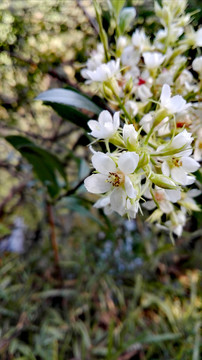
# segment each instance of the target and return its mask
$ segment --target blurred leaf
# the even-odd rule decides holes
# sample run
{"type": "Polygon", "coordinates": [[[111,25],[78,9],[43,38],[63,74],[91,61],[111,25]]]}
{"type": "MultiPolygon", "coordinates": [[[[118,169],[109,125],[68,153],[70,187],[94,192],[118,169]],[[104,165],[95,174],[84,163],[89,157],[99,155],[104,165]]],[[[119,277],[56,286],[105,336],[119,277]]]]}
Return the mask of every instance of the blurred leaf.
{"type": "Polygon", "coordinates": [[[62,104],[64,105],[86,110],[98,115],[100,114],[101,108],[99,107],[87,97],[75,91],[74,91],[67,89],[50,89],[50,90],[43,92],[36,97],[36,100],[40,100],[51,103],[62,104]]]}
{"type": "Polygon", "coordinates": [[[52,102],[46,101],[45,100],[44,104],[52,107],[57,113],[60,116],[64,119],[69,121],[78,126],[86,130],[89,130],[87,123],[88,122],[90,118],[86,115],[80,111],[79,111],[72,106],[69,106],[52,102]]]}
{"type": "Polygon", "coordinates": [[[0,237],[3,237],[10,234],[11,232],[11,230],[4,224],[0,223],[0,237]]]}
{"type": "Polygon", "coordinates": [[[120,12],[119,19],[119,27],[122,34],[130,30],[136,15],[136,11],[134,7],[127,7],[129,8],[125,8],[120,12]]]}
{"type": "Polygon", "coordinates": [[[76,296],[77,294],[75,290],[67,289],[52,289],[43,292],[34,294],[33,296],[39,298],[45,298],[58,297],[58,296],[67,298],[69,299],[76,296]]]}
{"type": "Polygon", "coordinates": [[[115,12],[116,16],[118,16],[125,3],[125,0],[117,0],[119,1],[115,0],[111,0],[111,3],[115,12]]]}
{"type": "Polygon", "coordinates": [[[62,176],[65,182],[65,185],[67,185],[67,181],[66,176],[63,165],[57,157],[48,151],[42,148],[35,144],[25,137],[16,135],[8,136],[7,135],[6,139],[14,148],[20,152],[23,157],[25,157],[28,162],[33,166],[33,170],[41,182],[46,186],[49,193],[51,197],[55,197],[59,193],[61,188],[60,188],[57,177],[57,172],[62,176]]]}
{"type": "Polygon", "coordinates": [[[78,198],[75,196],[68,196],[70,197],[65,197],[60,201],[62,201],[62,205],[67,207],[68,209],[76,212],[82,216],[87,217],[91,219],[96,222],[99,226],[103,227],[103,223],[95,216],[91,213],[90,209],[89,211],[83,199],[78,198]]]}

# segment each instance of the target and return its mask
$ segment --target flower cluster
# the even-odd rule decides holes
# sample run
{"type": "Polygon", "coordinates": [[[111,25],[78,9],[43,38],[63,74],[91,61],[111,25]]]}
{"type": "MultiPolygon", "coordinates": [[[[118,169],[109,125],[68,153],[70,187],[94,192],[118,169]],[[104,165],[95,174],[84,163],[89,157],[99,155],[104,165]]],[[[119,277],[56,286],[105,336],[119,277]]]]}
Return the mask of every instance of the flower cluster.
{"type": "Polygon", "coordinates": [[[186,221],[186,214],[193,210],[198,212],[199,208],[194,198],[200,194],[200,190],[193,187],[196,182],[195,172],[199,169],[202,152],[202,134],[200,128],[200,120],[202,109],[200,102],[202,83],[202,56],[198,56],[190,63],[185,54],[191,49],[197,49],[199,55],[202,44],[202,28],[195,30],[190,24],[191,18],[189,14],[185,14],[186,0],[175,3],[169,0],[162,0],[162,6],[155,2],[155,10],[162,27],[156,34],[153,40],[148,37],[143,29],[136,29],[131,37],[123,34],[116,37],[116,44],[111,49],[106,48],[106,44],[99,44],[82,71],[82,75],[88,84],[95,83],[101,94],[108,102],[112,109],[111,113],[106,110],[102,111],[97,120],[90,120],[88,124],[95,142],[104,142],[106,151],[102,152],[93,150],[92,162],[95,172],[85,180],[85,186],[88,191],[95,194],[101,194],[99,199],[94,206],[98,208],[104,208],[105,213],[109,214],[114,211],[121,215],[126,215],[130,218],[135,218],[137,212],[145,208],[152,212],[148,219],[151,223],[156,222],[158,227],[180,236],[186,221]]]}

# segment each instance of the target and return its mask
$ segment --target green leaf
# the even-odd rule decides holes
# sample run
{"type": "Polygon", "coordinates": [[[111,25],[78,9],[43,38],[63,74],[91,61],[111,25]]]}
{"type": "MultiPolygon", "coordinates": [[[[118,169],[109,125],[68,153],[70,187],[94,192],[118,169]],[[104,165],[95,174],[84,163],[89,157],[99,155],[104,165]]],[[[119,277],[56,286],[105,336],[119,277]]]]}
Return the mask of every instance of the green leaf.
{"type": "Polygon", "coordinates": [[[77,108],[86,110],[98,115],[102,109],[99,107],[87,97],[77,92],[67,89],[51,89],[42,93],[37,96],[36,100],[40,100],[51,103],[67,105],[68,107],[71,106],[77,108]]]}
{"type": "Polygon", "coordinates": [[[131,28],[131,26],[134,20],[136,15],[136,11],[134,7],[128,7],[121,10],[119,17],[119,27],[122,34],[130,30],[131,28]]]}
{"type": "Polygon", "coordinates": [[[90,119],[88,116],[80,111],[79,111],[72,106],[69,106],[52,102],[46,101],[45,100],[44,104],[52,107],[57,113],[60,116],[64,119],[67,120],[81,128],[82,128],[87,131],[89,131],[89,127],[88,127],[87,123],[90,119]]]}
{"type": "Polygon", "coordinates": [[[17,135],[13,135],[11,136],[7,136],[6,139],[15,149],[19,151],[24,158],[31,164],[35,173],[38,178],[43,184],[47,189],[51,197],[54,198],[60,192],[61,188],[58,182],[57,173],[61,175],[65,182],[65,186],[67,186],[67,181],[66,176],[63,165],[57,157],[48,151],[42,148],[35,144],[27,138],[17,135]]]}
{"type": "Polygon", "coordinates": [[[115,13],[118,18],[118,16],[125,3],[125,0],[117,0],[119,1],[115,0],[111,0],[111,3],[113,7],[115,13]]]}

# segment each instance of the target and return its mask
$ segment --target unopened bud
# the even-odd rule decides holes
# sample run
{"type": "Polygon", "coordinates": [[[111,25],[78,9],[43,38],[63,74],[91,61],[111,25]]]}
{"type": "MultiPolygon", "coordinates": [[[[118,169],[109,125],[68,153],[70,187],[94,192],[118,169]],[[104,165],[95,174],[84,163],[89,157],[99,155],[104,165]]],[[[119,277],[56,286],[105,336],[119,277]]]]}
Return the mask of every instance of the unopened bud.
{"type": "Polygon", "coordinates": [[[127,82],[124,89],[124,92],[126,95],[131,93],[131,92],[133,88],[133,81],[132,76],[127,82]]]}
{"type": "Polygon", "coordinates": [[[138,168],[143,168],[145,166],[149,163],[149,159],[150,159],[149,155],[145,153],[143,153],[142,155],[141,153],[140,159],[138,164],[138,168]]]}
{"type": "Polygon", "coordinates": [[[199,211],[201,210],[199,206],[193,201],[188,201],[186,198],[183,200],[178,201],[179,204],[184,207],[188,210],[193,211],[199,211]]]}
{"type": "Polygon", "coordinates": [[[154,127],[155,127],[160,124],[161,121],[167,116],[168,116],[168,111],[165,109],[159,109],[161,110],[157,111],[157,113],[154,119],[153,126],[154,127]]]}
{"type": "Polygon", "coordinates": [[[158,186],[165,189],[176,189],[176,186],[174,182],[168,177],[160,174],[156,174],[152,173],[149,178],[152,182],[153,183],[158,186]]]}
{"type": "Polygon", "coordinates": [[[156,221],[160,220],[160,219],[163,214],[163,213],[160,209],[156,209],[147,219],[146,221],[152,223],[156,221]]]}
{"type": "Polygon", "coordinates": [[[110,89],[106,83],[103,83],[103,90],[104,96],[108,99],[112,99],[113,97],[113,93],[111,89],[110,89]]]}

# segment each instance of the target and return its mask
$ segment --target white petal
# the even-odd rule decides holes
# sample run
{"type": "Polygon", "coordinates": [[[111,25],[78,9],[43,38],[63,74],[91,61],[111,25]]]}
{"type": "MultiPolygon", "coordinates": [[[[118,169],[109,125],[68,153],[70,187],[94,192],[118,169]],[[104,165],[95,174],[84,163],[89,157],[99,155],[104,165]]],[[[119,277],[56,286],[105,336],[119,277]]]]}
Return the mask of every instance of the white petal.
{"type": "Polygon", "coordinates": [[[105,126],[105,124],[109,122],[110,123],[112,123],[112,117],[109,111],[105,110],[101,112],[99,116],[98,121],[99,122],[101,126],[105,126]]]}
{"type": "Polygon", "coordinates": [[[186,184],[186,185],[190,185],[194,183],[196,179],[195,176],[187,175],[186,184]]]}
{"type": "Polygon", "coordinates": [[[129,125],[125,124],[123,128],[123,138],[126,145],[127,145],[127,142],[131,143],[131,144],[135,142],[137,138],[137,132],[132,124],[129,125]]]}
{"type": "Polygon", "coordinates": [[[115,112],[115,114],[113,115],[113,119],[114,125],[113,123],[114,130],[117,130],[119,128],[120,124],[120,112],[115,112]]]}
{"type": "Polygon", "coordinates": [[[170,168],[167,162],[165,160],[162,164],[161,168],[162,170],[163,175],[168,176],[169,178],[170,172],[170,168]]]}
{"type": "Polygon", "coordinates": [[[166,105],[166,104],[170,98],[171,96],[171,90],[169,85],[168,84],[164,84],[162,88],[162,90],[160,98],[161,103],[163,106],[166,105]]]}
{"type": "Polygon", "coordinates": [[[107,180],[107,176],[102,174],[94,174],[88,177],[84,180],[84,184],[87,190],[91,193],[97,194],[104,193],[110,190],[112,186],[111,185],[110,183],[105,180],[107,180]]]}
{"type": "Polygon", "coordinates": [[[99,125],[98,121],[94,120],[89,120],[88,123],[89,128],[93,131],[96,130],[100,130],[100,123],[99,125]]]}
{"type": "Polygon", "coordinates": [[[137,192],[134,188],[132,183],[129,177],[127,176],[125,176],[125,189],[128,196],[128,197],[133,198],[135,198],[137,196],[137,192]]]}
{"type": "Polygon", "coordinates": [[[101,198],[98,200],[96,202],[93,206],[96,208],[101,208],[106,206],[110,204],[110,197],[108,196],[101,198]]]}
{"type": "Polygon", "coordinates": [[[168,200],[174,203],[181,199],[181,191],[179,190],[172,190],[166,189],[165,191],[167,200],[168,200]]]}
{"type": "Polygon", "coordinates": [[[190,172],[194,172],[198,170],[200,166],[200,164],[195,160],[189,157],[183,157],[181,158],[182,164],[182,166],[185,171],[190,172]]]}
{"type": "Polygon", "coordinates": [[[177,149],[178,149],[186,145],[187,146],[189,146],[193,140],[192,134],[187,132],[187,130],[185,129],[173,138],[172,144],[172,148],[177,149]]]}
{"type": "Polygon", "coordinates": [[[113,160],[106,154],[104,154],[100,152],[98,152],[92,156],[92,163],[95,169],[102,174],[106,174],[105,175],[109,174],[109,172],[115,172],[116,170],[116,166],[113,160]]]}
{"type": "Polygon", "coordinates": [[[118,166],[121,171],[126,174],[130,174],[133,173],[137,166],[139,161],[139,155],[134,152],[128,152],[120,155],[120,157],[118,161],[118,166]]]}
{"type": "Polygon", "coordinates": [[[182,185],[186,185],[186,181],[187,177],[186,173],[182,167],[175,167],[171,169],[171,177],[177,182],[182,185]]]}
{"type": "Polygon", "coordinates": [[[193,198],[191,197],[196,197],[200,195],[201,194],[201,190],[197,189],[193,189],[189,190],[186,194],[187,196],[193,198]]]}
{"type": "Polygon", "coordinates": [[[137,201],[134,203],[130,203],[132,202],[128,199],[127,198],[127,203],[126,205],[128,214],[130,218],[135,218],[139,208],[139,203],[137,201]]]}
{"type": "Polygon", "coordinates": [[[169,213],[173,211],[173,207],[172,203],[166,200],[163,200],[159,202],[160,210],[161,208],[162,212],[167,213],[169,213]]]}
{"type": "Polygon", "coordinates": [[[117,212],[121,215],[123,214],[125,210],[126,200],[126,192],[121,188],[115,188],[112,192],[110,198],[112,209],[117,212]]]}
{"type": "Polygon", "coordinates": [[[173,231],[172,229],[173,233],[175,233],[178,237],[182,235],[182,231],[183,229],[182,225],[180,225],[176,226],[174,229],[173,227],[173,231]]]}
{"type": "Polygon", "coordinates": [[[148,201],[147,201],[141,205],[148,210],[152,210],[156,208],[156,205],[154,201],[152,200],[148,201]]]}
{"type": "Polygon", "coordinates": [[[177,95],[173,97],[170,100],[169,106],[169,110],[173,113],[177,113],[182,111],[184,108],[186,104],[186,101],[181,97],[183,96],[177,95]]]}

